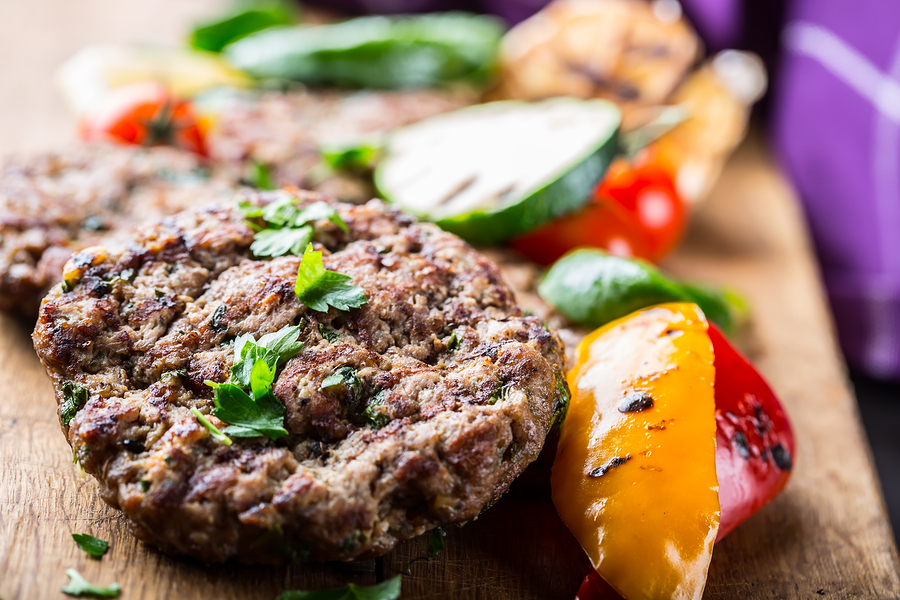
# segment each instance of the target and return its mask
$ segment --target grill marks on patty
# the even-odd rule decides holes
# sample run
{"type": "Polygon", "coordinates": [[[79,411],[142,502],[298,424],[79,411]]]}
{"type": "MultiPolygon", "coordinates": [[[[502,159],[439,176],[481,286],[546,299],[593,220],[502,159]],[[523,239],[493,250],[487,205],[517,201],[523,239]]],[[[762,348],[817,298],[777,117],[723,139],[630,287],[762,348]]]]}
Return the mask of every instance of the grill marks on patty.
{"type": "MultiPolygon", "coordinates": [[[[65,431],[83,467],[100,481],[104,500],[126,512],[138,537],[165,549],[207,560],[279,561],[307,557],[318,560],[375,556],[390,550],[396,543],[440,525],[469,520],[497,498],[541,450],[556,402],[556,379],[564,364],[560,339],[534,318],[522,317],[495,266],[457,238],[373,201],[364,206],[337,205],[351,233],[320,222],[314,242],[324,253],[324,267],[349,275],[366,291],[368,303],[358,310],[317,313],[300,304],[293,289],[300,257],[253,260],[248,251],[254,235],[233,205],[184,213],[143,229],[125,252],[90,247],[66,266],[73,288],[66,294],[57,286],[43,305],[33,339],[62,402],[62,383],[70,381],[90,390],[90,398],[65,431]],[[235,337],[248,333],[259,336],[298,324],[306,347],[279,370],[272,390],[285,407],[285,426],[291,434],[276,443],[264,438],[236,439],[230,448],[215,441],[189,411],[213,409],[212,390],[203,382],[227,380],[233,360],[235,337]],[[343,368],[351,368],[361,381],[357,389],[322,389],[322,380],[343,368]]],[[[323,199],[316,194],[302,194],[303,204],[323,199]]],[[[273,200],[272,193],[253,197],[258,204],[273,200]]]]}

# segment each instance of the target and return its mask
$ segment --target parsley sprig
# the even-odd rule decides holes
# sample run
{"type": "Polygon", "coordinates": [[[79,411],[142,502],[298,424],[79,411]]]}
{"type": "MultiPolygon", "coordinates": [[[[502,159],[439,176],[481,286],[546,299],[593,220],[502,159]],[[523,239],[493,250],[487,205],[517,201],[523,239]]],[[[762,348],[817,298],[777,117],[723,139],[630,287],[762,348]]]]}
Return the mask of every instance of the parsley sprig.
{"type": "Polygon", "coordinates": [[[322,252],[313,250],[312,244],[309,244],[303,254],[296,281],[295,288],[296,295],[303,304],[312,309],[319,312],[327,312],[329,305],[343,311],[360,307],[368,301],[366,295],[361,287],[350,284],[351,277],[343,274],[325,269],[323,263],[322,252]]]}
{"type": "Polygon", "coordinates": [[[335,208],[324,202],[316,202],[302,209],[297,208],[294,202],[296,198],[291,195],[286,195],[280,199],[261,207],[248,202],[241,202],[238,206],[247,219],[262,219],[266,225],[261,227],[251,220],[249,224],[257,230],[250,249],[257,257],[274,257],[288,255],[300,255],[310,242],[314,232],[312,222],[319,220],[331,221],[345,232],[349,231],[346,224],[335,208]]]}
{"type": "Polygon", "coordinates": [[[60,590],[65,594],[75,596],[90,596],[104,598],[114,598],[119,596],[120,592],[120,587],[118,583],[113,583],[108,586],[99,586],[91,584],[75,569],[66,569],[66,575],[70,577],[70,582],[60,590]]]}
{"type": "Polygon", "coordinates": [[[90,394],[88,390],[72,382],[63,382],[62,388],[64,399],[60,409],[60,416],[62,424],[67,427],[80,409],[83,408],[89,399],[90,394]]]}
{"type": "Polygon", "coordinates": [[[100,558],[108,551],[109,547],[108,542],[87,534],[71,534],[73,539],[78,546],[80,548],[95,558],[100,558]]]}
{"type": "Polygon", "coordinates": [[[235,341],[235,360],[229,380],[225,383],[205,382],[214,389],[214,416],[229,425],[222,432],[195,408],[191,409],[195,416],[214,438],[227,445],[231,444],[230,437],[254,437],[265,436],[275,440],[289,433],[284,427],[284,407],[271,391],[277,369],[302,350],[304,343],[299,341],[300,326],[288,326],[276,332],[264,335],[258,340],[249,334],[238,337],[235,341]]]}
{"type": "Polygon", "coordinates": [[[397,575],[381,583],[370,586],[361,586],[351,583],[341,588],[337,588],[322,590],[309,591],[291,590],[282,592],[275,600],[397,600],[401,593],[401,576],[397,575]]]}

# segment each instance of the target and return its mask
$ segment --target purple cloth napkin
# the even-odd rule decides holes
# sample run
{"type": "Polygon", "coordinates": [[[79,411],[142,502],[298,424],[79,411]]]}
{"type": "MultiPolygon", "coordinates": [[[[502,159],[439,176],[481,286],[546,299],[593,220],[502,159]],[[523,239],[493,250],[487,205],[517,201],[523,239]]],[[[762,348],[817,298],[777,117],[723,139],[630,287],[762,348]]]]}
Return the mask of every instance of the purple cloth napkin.
{"type": "Polygon", "coordinates": [[[783,35],[781,74],[775,92],[775,141],[786,168],[801,195],[808,217],[843,349],[849,362],[879,378],[900,378],[900,3],[893,0],[799,0],[793,4],[783,35]]]}

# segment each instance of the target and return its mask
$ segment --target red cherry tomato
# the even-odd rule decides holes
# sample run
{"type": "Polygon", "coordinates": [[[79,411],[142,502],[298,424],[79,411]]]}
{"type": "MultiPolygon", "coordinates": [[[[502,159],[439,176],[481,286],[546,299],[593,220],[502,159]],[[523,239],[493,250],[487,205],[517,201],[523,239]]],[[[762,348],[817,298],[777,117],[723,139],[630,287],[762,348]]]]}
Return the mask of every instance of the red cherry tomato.
{"type": "Polygon", "coordinates": [[[686,224],[686,212],[684,204],[677,192],[670,170],[662,164],[650,160],[631,167],[622,158],[612,165],[605,179],[596,190],[596,202],[615,202],[622,206],[636,220],[645,236],[649,247],[647,255],[641,257],[653,261],[658,261],[671,251],[682,238],[686,224]]]}
{"type": "Polygon", "coordinates": [[[532,261],[542,265],[550,265],[571,249],[583,246],[603,248],[612,254],[625,257],[646,257],[650,251],[645,235],[623,207],[613,203],[605,203],[593,202],[579,212],[558,219],[537,230],[514,239],[510,243],[513,248],[532,261]]]}
{"type": "Polygon", "coordinates": [[[149,82],[142,82],[119,87],[108,92],[101,101],[83,116],[79,124],[80,137],[86,141],[105,141],[141,145],[170,145],[191,151],[203,156],[208,156],[204,129],[189,102],[172,97],[162,85],[149,82]]]}
{"type": "Polygon", "coordinates": [[[634,168],[620,158],[611,166],[606,178],[595,190],[593,201],[580,211],[556,220],[539,229],[514,239],[510,245],[532,261],[545,265],[551,264],[565,253],[577,247],[596,247],[621,256],[643,258],[654,262],[660,260],[677,245],[683,235],[686,224],[686,209],[675,188],[670,171],[663,163],[646,160],[634,168]]]}

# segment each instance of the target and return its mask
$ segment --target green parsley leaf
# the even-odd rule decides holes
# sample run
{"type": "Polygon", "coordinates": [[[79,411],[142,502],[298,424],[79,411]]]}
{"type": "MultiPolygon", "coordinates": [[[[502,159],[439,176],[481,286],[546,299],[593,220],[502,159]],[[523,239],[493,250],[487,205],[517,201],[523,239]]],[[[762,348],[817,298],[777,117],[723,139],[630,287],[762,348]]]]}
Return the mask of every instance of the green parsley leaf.
{"type": "Polygon", "coordinates": [[[349,394],[351,398],[357,399],[362,395],[363,386],[356,369],[352,367],[346,366],[338,369],[331,375],[323,380],[320,389],[332,394],[339,394],[344,393],[349,394]]]}
{"type": "Polygon", "coordinates": [[[304,252],[296,281],[295,290],[298,299],[309,308],[321,312],[327,311],[329,305],[341,310],[347,310],[360,307],[367,302],[367,298],[362,288],[349,283],[352,278],[343,274],[326,270],[323,264],[322,253],[314,250],[310,243],[304,252]]]}
{"type": "Polygon", "coordinates": [[[86,580],[74,569],[67,569],[66,574],[70,577],[70,582],[60,590],[65,594],[75,596],[90,596],[102,598],[114,598],[119,596],[120,592],[120,587],[118,583],[113,583],[106,587],[93,585],[86,580]]]}
{"type": "Polygon", "coordinates": [[[370,586],[361,586],[351,583],[341,588],[312,591],[284,591],[275,600],[397,600],[401,593],[401,574],[396,576],[381,583],[370,586]]]}
{"type": "Polygon", "coordinates": [[[429,562],[438,556],[438,555],[445,547],[444,537],[446,536],[446,532],[441,526],[432,531],[432,534],[429,540],[426,555],[412,560],[407,566],[406,572],[410,574],[412,565],[418,562],[429,562]]]}
{"type": "Polygon", "coordinates": [[[221,332],[227,330],[227,324],[223,323],[222,319],[225,315],[227,311],[227,306],[223,304],[217,307],[213,312],[210,322],[210,327],[214,332],[221,332]]]}
{"type": "Polygon", "coordinates": [[[247,219],[263,219],[266,224],[261,229],[252,220],[249,224],[257,230],[251,250],[258,257],[275,257],[289,254],[300,255],[312,239],[313,229],[310,223],[319,220],[329,220],[345,232],[349,231],[347,226],[335,208],[324,202],[316,202],[301,210],[295,206],[295,196],[286,193],[281,198],[262,207],[246,202],[239,203],[239,208],[247,219]]]}
{"type": "Polygon", "coordinates": [[[299,341],[300,331],[300,326],[287,326],[276,332],[264,335],[257,341],[249,334],[239,336],[235,341],[235,357],[231,376],[228,383],[238,384],[246,388],[251,388],[251,374],[256,362],[260,359],[264,360],[271,370],[274,371],[302,350],[304,343],[299,341]]]}
{"type": "Polygon", "coordinates": [[[88,534],[71,534],[73,539],[78,546],[80,548],[92,556],[98,558],[102,557],[108,550],[109,546],[108,542],[97,538],[88,534]]]}
{"type": "Polygon", "coordinates": [[[88,390],[72,382],[64,382],[62,386],[64,401],[61,407],[60,415],[62,424],[67,427],[80,409],[84,407],[91,395],[88,390]]]}
{"type": "Polygon", "coordinates": [[[215,439],[227,446],[232,444],[232,441],[220,430],[207,419],[207,417],[196,408],[191,408],[191,410],[198,422],[206,428],[215,439]]]}
{"type": "Polygon", "coordinates": [[[391,421],[391,417],[380,411],[380,407],[384,404],[385,394],[384,390],[379,390],[368,402],[367,406],[363,412],[363,416],[368,424],[375,429],[379,429],[385,426],[391,421]]]}
{"type": "Polygon", "coordinates": [[[253,160],[249,168],[250,173],[249,182],[253,187],[263,190],[273,190],[277,187],[272,176],[270,166],[260,161],[253,160]]]}
{"type": "Polygon", "coordinates": [[[340,339],[340,334],[336,331],[328,327],[322,323],[318,323],[317,327],[319,332],[326,341],[333,343],[340,339]]]}
{"type": "Polygon", "coordinates": [[[325,162],[336,171],[360,171],[373,169],[380,156],[384,147],[374,143],[361,143],[363,144],[326,147],[319,150],[325,162]]]}
{"type": "Polygon", "coordinates": [[[283,428],[284,418],[284,407],[271,391],[271,385],[274,379],[274,373],[263,359],[257,359],[253,367],[250,379],[252,397],[237,385],[228,383],[218,384],[206,382],[216,390],[214,400],[216,407],[213,412],[217,418],[230,425],[223,432],[234,437],[250,437],[267,436],[273,441],[289,433],[283,428]]]}
{"type": "Polygon", "coordinates": [[[267,229],[257,232],[250,248],[254,255],[260,257],[275,257],[287,255],[300,255],[312,239],[313,233],[313,228],[309,226],[303,226],[298,228],[267,229]]]}

